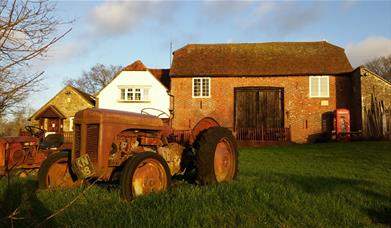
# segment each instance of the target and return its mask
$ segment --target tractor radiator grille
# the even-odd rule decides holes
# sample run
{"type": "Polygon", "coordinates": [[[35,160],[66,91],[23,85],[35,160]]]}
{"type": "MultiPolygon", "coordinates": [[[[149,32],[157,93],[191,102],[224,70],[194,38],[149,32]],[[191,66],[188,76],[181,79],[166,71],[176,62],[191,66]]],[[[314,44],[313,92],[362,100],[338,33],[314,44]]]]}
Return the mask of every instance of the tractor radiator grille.
{"type": "Polygon", "coordinates": [[[80,150],[81,134],[81,125],[79,124],[75,124],[74,133],[74,153],[75,157],[80,157],[80,150]]]}
{"type": "Polygon", "coordinates": [[[88,125],[87,126],[87,140],[86,144],[87,148],[86,147],[87,151],[86,151],[90,158],[92,162],[96,162],[98,159],[98,150],[99,132],[99,124],[90,124],[88,125]]]}

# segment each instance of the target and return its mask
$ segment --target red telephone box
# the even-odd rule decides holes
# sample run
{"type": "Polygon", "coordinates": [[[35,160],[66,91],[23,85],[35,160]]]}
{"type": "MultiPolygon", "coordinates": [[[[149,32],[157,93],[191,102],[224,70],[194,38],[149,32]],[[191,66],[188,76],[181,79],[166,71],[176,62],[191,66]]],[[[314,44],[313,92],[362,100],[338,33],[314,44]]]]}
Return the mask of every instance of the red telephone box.
{"type": "Polygon", "coordinates": [[[350,111],[347,109],[338,109],[335,111],[334,118],[334,128],[336,132],[336,140],[339,141],[349,141],[350,139],[350,111]]]}

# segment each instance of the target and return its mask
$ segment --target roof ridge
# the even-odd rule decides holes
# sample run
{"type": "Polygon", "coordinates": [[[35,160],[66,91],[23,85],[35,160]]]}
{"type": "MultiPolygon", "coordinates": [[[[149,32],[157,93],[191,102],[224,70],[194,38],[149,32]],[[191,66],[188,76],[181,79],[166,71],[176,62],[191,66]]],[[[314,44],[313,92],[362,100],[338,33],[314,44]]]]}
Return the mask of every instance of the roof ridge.
{"type": "Polygon", "coordinates": [[[95,96],[92,95],[86,92],[82,91],[82,90],[71,85],[67,85],[71,88],[77,92],[83,99],[88,100],[89,100],[90,103],[94,103],[95,101],[95,96]]]}
{"type": "Polygon", "coordinates": [[[358,69],[362,69],[366,71],[367,71],[372,74],[377,78],[384,81],[385,82],[391,85],[391,81],[390,81],[385,78],[381,76],[377,73],[369,69],[364,65],[361,65],[359,66],[355,69],[353,70],[356,71],[358,69]]]}
{"type": "Polygon", "coordinates": [[[76,91],[89,96],[93,97],[94,96],[89,94],[89,93],[82,91],[82,90],[71,85],[69,85],[70,87],[76,90],[76,91]]]}
{"type": "Polygon", "coordinates": [[[178,50],[183,49],[189,46],[205,46],[224,45],[250,45],[269,44],[294,44],[313,43],[325,43],[338,47],[338,46],[330,44],[329,42],[322,40],[318,41],[281,41],[261,42],[251,43],[253,42],[234,43],[209,43],[205,44],[201,43],[193,43],[187,44],[181,48],[177,49],[178,50]]]}
{"type": "Polygon", "coordinates": [[[136,60],[132,63],[124,67],[121,71],[146,71],[144,70],[148,69],[143,62],[139,59],[136,60]]]}

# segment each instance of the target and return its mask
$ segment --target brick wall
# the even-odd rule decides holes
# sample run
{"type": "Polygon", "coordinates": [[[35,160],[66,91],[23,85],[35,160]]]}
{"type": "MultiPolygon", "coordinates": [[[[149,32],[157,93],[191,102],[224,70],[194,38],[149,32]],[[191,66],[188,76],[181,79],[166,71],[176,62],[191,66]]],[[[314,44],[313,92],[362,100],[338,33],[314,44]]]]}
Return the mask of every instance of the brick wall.
{"type": "Polygon", "coordinates": [[[305,76],[280,76],[276,77],[211,77],[211,98],[192,98],[192,77],[172,78],[172,84],[171,93],[174,97],[174,109],[173,128],[177,130],[191,129],[196,125],[198,121],[207,116],[214,118],[223,126],[230,128],[234,128],[234,87],[259,86],[284,87],[284,119],[285,127],[291,127],[292,141],[300,143],[307,142],[310,136],[322,132],[322,114],[333,111],[337,108],[349,108],[351,93],[350,77],[346,76],[330,76],[329,80],[330,86],[330,98],[309,98],[309,77],[305,76]],[[329,103],[326,105],[321,105],[321,101],[329,103]]]}

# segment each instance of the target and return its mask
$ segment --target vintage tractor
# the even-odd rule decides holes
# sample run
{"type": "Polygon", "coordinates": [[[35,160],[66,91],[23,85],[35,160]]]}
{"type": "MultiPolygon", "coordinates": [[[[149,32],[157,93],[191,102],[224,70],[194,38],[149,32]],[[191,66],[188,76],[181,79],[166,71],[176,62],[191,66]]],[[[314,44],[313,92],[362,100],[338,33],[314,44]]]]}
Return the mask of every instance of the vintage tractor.
{"type": "Polygon", "coordinates": [[[237,173],[238,157],[236,142],[230,130],[219,126],[212,118],[206,118],[200,121],[190,134],[190,140],[185,143],[178,143],[178,137],[168,124],[164,124],[162,120],[155,116],[103,109],[86,109],[76,113],[74,121],[74,140],[72,153],[62,152],[49,156],[42,165],[38,173],[39,188],[43,189],[75,186],[81,180],[86,178],[104,181],[111,181],[119,177],[121,196],[127,200],[152,192],[157,192],[165,190],[170,187],[172,177],[191,171],[192,166],[198,183],[205,184],[225,182],[234,179],[237,173]]]}
{"type": "Polygon", "coordinates": [[[30,136],[1,137],[0,140],[0,176],[12,174],[23,176],[37,171],[43,161],[51,154],[59,151],[62,144],[63,144],[64,140],[63,136],[58,134],[54,134],[44,137],[44,130],[34,126],[26,126],[25,128],[29,135],[30,136]]]}

